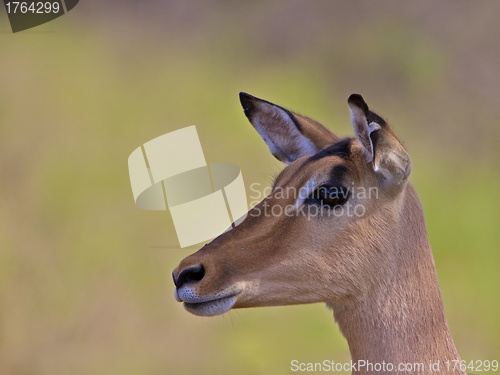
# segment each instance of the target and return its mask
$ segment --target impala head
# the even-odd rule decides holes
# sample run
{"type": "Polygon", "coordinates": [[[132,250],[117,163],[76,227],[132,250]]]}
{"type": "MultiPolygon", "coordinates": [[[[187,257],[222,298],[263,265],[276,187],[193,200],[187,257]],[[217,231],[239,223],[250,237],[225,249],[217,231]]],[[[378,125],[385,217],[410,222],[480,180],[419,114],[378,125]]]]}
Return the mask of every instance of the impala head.
{"type": "Polygon", "coordinates": [[[223,234],[195,253],[185,258],[173,272],[176,300],[184,302],[187,311],[197,315],[218,315],[234,308],[328,302],[338,303],[365,296],[374,285],[382,283],[393,270],[400,254],[390,250],[388,243],[402,235],[399,224],[405,202],[412,194],[407,182],[410,171],[410,159],[404,148],[387,123],[370,110],[360,95],[352,94],[348,100],[356,138],[341,139],[317,122],[289,111],[279,106],[241,92],[240,99],[246,116],[266,143],[273,155],[287,165],[275,180],[272,192],[259,204],[250,210],[245,220],[233,229],[223,234]]]}

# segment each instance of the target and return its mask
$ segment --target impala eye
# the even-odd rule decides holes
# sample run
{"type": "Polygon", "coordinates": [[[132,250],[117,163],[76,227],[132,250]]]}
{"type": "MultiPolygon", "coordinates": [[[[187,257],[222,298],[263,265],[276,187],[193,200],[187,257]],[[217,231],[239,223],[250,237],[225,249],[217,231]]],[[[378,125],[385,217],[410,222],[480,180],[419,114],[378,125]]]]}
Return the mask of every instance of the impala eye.
{"type": "Polygon", "coordinates": [[[349,191],[347,188],[340,186],[322,186],[317,189],[311,194],[310,199],[314,202],[323,206],[334,207],[343,205],[347,200],[349,196],[349,191]]]}

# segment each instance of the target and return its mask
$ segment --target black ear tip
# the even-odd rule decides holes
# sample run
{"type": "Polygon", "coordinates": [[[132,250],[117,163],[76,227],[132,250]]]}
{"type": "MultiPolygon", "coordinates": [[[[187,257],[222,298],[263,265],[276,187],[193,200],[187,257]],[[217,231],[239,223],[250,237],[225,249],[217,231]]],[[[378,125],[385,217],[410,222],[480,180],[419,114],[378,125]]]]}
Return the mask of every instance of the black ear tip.
{"type": "Polygon", "coordinates": [[[253,112],[255,108],[255,106],[252,101],[253,97],[253,96],[244,92],[240,92],[239,96],[241,105],[242,105],[244,112],[247,117],[250,117],[253,112]]]}
{"type": "Polygon", "coordinates": [[[240,101],[243,105],[243,102],[249,100],[251,97],[251,95],[245,92],[240,92],[239,95],[240,101]]]}
{"type": "Polygon", "coordinates": [[[360,102],[358,101],[364,102],[364,101],[363,97],[360,94],[354,93],[349,96],[348,101],[349,103],[353,103],[360,102]]]}
{"type": "Polygon", "coordinates": [[[351,94],[348,99],[348,104],[354,105],[362,109],[365,114],[366,115],[367,115],[369,111],[369,107],[368,106],[361,95],[359,94],[353,93],[355,94],[351,94]]]}

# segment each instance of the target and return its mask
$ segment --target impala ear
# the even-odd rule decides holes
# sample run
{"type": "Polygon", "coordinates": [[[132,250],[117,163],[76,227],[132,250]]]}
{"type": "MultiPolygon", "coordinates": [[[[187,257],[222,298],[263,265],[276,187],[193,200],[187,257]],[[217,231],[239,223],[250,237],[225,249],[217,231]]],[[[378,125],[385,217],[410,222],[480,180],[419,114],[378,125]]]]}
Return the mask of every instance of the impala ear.
{"type": "Polygon", "coordinates": [[[242,92],[240,95],[240,101],[245,114],[253,126],[267,144],[272,154],[279,160],[288,164],[303,156],[316,154],[317,152],[339,140],[339,138],[322,125],[315,121],[306,117],[299,115],[277,105],[242,92]]]}
{"type": "Polygon", "coordinates": [[[378,115],[370,111],[368,106],[360,94],[352,94],[347,101],[350,108],[352,122],[356,136],[363,146],[363,151],[369,162],[372,162],[372,166],[375,173],[381,177],[383,185],[399,190],[403,187],[407,180],[410,173],[411,167],[410,157],[402,144],[387,123],[378,115]]]}

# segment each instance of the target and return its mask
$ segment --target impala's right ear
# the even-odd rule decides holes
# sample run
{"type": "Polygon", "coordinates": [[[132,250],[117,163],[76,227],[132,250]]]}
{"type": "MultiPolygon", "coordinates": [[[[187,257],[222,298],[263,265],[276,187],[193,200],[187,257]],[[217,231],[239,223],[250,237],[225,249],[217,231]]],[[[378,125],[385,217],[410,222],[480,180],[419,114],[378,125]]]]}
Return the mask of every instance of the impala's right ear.
{"type": "Polygon", "coordinates": [[[352,94],[347,101],[350,108],[352,122],[356,136],[362,145],[364,154],[369,162],[371,162],[373,170],[380,178],[383,185],[387,188],[396,192],[400,191],[405,184],[410,173],[411,167],[410,157],[402,144],[387,123],[381,117],[369,110],[368,106],[360,94],[352,94]]]}
{"type": "Polygon", "coordinates": [[[339,140],[339,138],[322,125],[315,121],[306,117],[299,115],[277,105],[242,92],[240,95],[240,100],[245,114],[251,123],[266,143],[274,156],[281,161],[288,164],[303,156],[314,154],[339,140]]]}

